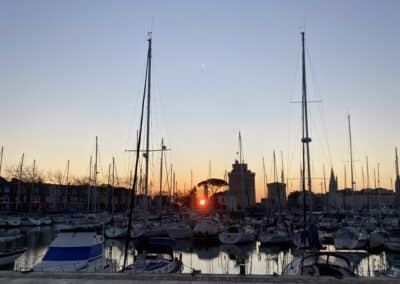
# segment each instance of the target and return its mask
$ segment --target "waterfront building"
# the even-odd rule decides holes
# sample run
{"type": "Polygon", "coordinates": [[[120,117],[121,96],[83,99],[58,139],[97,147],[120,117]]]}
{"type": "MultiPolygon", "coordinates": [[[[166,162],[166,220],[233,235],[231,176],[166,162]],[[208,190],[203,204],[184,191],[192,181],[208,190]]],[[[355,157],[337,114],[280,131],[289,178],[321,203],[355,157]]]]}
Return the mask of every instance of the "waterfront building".
{"type": "Polygon", "coordinates": [[[249,170],[247,164],[242,162],[240,163],[236,160],[232,167],[232,171],[228,174],[229,180],[229,194],[235,197],[237,202],[237,209],[240,210],[255,206],[256,202],[255,193],[255,173],[249,170]]]}
{"type": "Polygon", "coordinates": [[[268,194],[267,198],[272,210],[276,212],[277,212],[282,209],[286,209],[287,205],[286,190],[286,185],[285,183],[277,182],[267,183],[268,194]]]}

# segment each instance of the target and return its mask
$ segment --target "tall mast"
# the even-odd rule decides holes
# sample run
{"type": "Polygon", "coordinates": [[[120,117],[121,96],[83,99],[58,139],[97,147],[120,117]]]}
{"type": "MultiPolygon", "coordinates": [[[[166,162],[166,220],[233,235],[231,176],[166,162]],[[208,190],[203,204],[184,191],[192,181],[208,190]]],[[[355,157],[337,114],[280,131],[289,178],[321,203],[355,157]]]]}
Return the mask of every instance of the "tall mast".
{"type": "Polygon", "coordinates": [[[66,207],[68,206],[69,196],[68,198],[69,192],[69,176],[70,164],[70,160],[67,160],[67,164],[66,179],[66,207]]]}
{"type": "Polygon", "coordinates": [[[170,200],[172,200],[173,194],[174,181],[173,180],[173,166],[171,162],[170,167],[170,181],[169,188],[170,196],[170,200]]]}
{"type": "Polygon", "coordinates": [[[305,53],[305,33],[301,31],[302,43],[302,137],[301,141],[303,145],[302,148],[302,158],[303,163],[302,168],[302,179],[303,201],[303,212],[304,230],[306,225],[306,195],[306,168],[307,166],[308,186],[308,191],[312,192],[311,172],[310,163],[310,152],[309,143],[311,142],[311,138],[309,137],[308,118],[308,112],[307,93],[306,76],[305,53]]]}
{"type": "MultiPolygon", "coordinates": [[[[302,95],[303,117],[303,136],[302,140],[303,146],[303,159],[306,155],[307,163],[308,186],[308,189],[311,193],[312,189],[311,175],[310,158],[310,152],[309,143],[313,140],[309,137],[308,114],[307,89],[306,80],[306,76],[305,53],[305,43],[304,32],[302,32],[302,89],[302,95]],[[305,145],[305,150],[304,148],[305,145]]],[[[303,162],[303,169],[305,169],[305,162],[303,162]]]]}
{"type": "Polygon", "coordinates": [[[398,155],[397,150],[397,146],[395,149],[395,167],[396,175],[394,183],[394,190],[396,194],[396,204],[398,207],[399,203],[399,196],[400,184],[399,167],[398,155]]]}
{"type": "Polygon", "coordinates": [[[95,152],[94,171],[93,182],[94,186],[93,191],[93,201],[94,199],[93,206],[93,211],[96,212],[97,210],[97,186],[98,162],[98,137],[96,136],[95,152]]]}
{"type": "Polygon", "coordinates": [[[115,157],[113,157],[112,160],[112,178],[111,183],[112,187],[111,200],[111,210],[113,216],[114,208],[114,194],[115,178],[115,157]]]}
{"type": "MultiPolygon", "coordinates": [[[[128,251],[130,236],[133,209],[135,205],[134,200],[136,189],[138,174],[138,169],[140,153],[141,143],[142,130],[144,114],[144,110],[146,91],[147,84],[150,79],[149,75],[150,71],[150,63],[149,56],[151,53],[151,36],[149,39],[149,47],[147,59],[147,62],[145,78],[143,95],[142,100],[141,113],[139,129],[137,142],[136,149],[136,154],[135,163],[134,174],[130,199],[129,215],[128,224],[128,229],[125,241],[124,256],[123,266],[122,270],[126,270],[125,269],[127,262],[128,251]]],[[[148,155],[148,150],[147,153],[148,155]]]]}
{"type": "Polygon", "coordinates": [[[367,180],[368,196],[368,208],[370,212],[370,180],[369,169],[368,156],[366,156],[366,168],[367,180]]]}
{"type": "MultiPolygon", "coordinates": [[[[148,41],[148,52],[147,57],[148,63],[148,67],[147,90],[147,109],[146,134],[146,138],[145,161],[145,186],[144,190],[145,200],[145,211],[147,211],[148,203],[147,205],[147,201],[149,181],[149,157],[150,135],[150,116],[151,94],[151,69],[152,47],[152,37],[151,32],[148,41]]],[[[146,218],[146,223],[147,221],[147,216],[146,218]]]]}
{"type": "Polygon", "coordinates": [[[329,207],[329,203],[327,199],[328,197],[327,193],[326,176],[325,167],[323,163],[323,183],[324,195],[326,210],[329,211],[328,209],[329,207]]]}
{"type": "MultiPolygon", "coordinates": [[[[396,175],[396,179],[399,179],[399,164],[398,157],[397,146],[395,149],[395,161],[396,175]]],[[[0,170],[0,175],[1,173],[1,168],[0,170]]]]}
{"type": "Polygon", "coordinates": [[[18,209],[19,203],[19,197],[21,189],[21,183],[23,172],[24,155],[24,153],[23,152],[21,159],[19,171],[19,178],[18,185],[17,196],[16,205],[16,209],[18,209]]]}
{"type": "Polygon", "coordinates": [[[4,146],[1,147],[0,156],[0,177],[1,175],[2,170],[3,156],[4,150],[4,146]]]}
{"type": "Polygon", "coordinates": [[[378,163],[377,166],[378,178],[377,183],[378,181],[378,200],[379,204],[378,202],[379,210],[379,220],[381,220],[382,213],[381,210],[381,196],[380,179],[380,163],[378,163]]]}
{"type": "Polygon", "coordinates": [[[273,150],[273,158],[274,172],[273,170],[274,174],[274,181],[275,183],[278,182],[277,179],[277,174],[276,161],[275,150],[273,150]]]}
{"type": "Polygon", "coordinates": [[[283,186],[284,183],[284,168],[283,155],[283,151],[280,152],[281,156],[281,180],[283,186]]]}
{"type": "Polygon", "coordinates": [[[29,211],[30,213],[32,209],[32,200],[34,185],[35,180],[35,176],[36,160],[33,161],[32,174],[31,187],[30,194],[29,211]]]}
{"type": "Polygon", "coordinates": [[[367,188],[370,188],[370,182],[369,167],[368,160],[368,156],[366,156],[366,170],[367,174],[366,172],[367,176],[367,188]]]}
{"type": "Polygon", "coordinates": [[[165,150],[164,141],[162,137],[161,142],[161,150],[160,167],[160,182],[159,199],[159,212],[161,215],[162,199],[162,188],[163,170],[163,158],[164,148],[165,150]]]}
{"type": "Polygon", "coordinates": [[[353,156],[352,141],[351,128],[350,113],[348,116],[348,124],[349,138],[350,156],[350,169],[351,187],[352,191],[354,191],[354,187],[355,183],[354,180],[354,175],[353,170],[354,172],[353,165],[353,156]]]}
{"type": "Polygon", "coordinates": [[[90,157],[89,174],[88,191],[88,199],[87,208],[87,212],[90,213],[91,200],[92,196],[92,191],[91,187],[92,183],[92,154],[90,157]]]}

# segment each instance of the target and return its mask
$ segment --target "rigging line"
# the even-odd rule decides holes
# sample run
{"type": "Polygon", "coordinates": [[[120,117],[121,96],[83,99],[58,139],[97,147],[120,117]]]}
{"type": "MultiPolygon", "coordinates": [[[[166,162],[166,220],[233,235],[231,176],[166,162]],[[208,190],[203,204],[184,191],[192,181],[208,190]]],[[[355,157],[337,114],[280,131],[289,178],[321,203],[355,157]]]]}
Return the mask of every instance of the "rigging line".
{"type": "Polygon", "coordinates": [[[331,167],[333,167],[333,162],[330,144],[329,141],[327,131],[327,125],[324,106],[323,103],[322,96],[319,90],[318,80],[315,72],[314,69],[308,45],[305,46],[309,62],[309,70],[311,74],[310,79],[312,82],[312,86],[314,87],[314,91],[316,95],[316,96],[320,98],[322,102],[318,107],[322,124],[325,141],[327,148],[329,156],[329,159],[331,167]]]}
{"type": "Polygon", "coordinates": [[[318,146],[319,144],[320,148],[321,149],[316,148],[316,150],[318,150],[321,152],[320,155],[325,157],[326,159],[327,157],[330,162],[330,158],[328,154],[328,149],[327,149],[325,144],[320,141],[324,140],[322,138],[323,134],[321,134],[322,130],[321,132],[320,125],[314,120],[312,120],[310,121],[312,125],[311,125],[314,131],[313,134],[316,138],[315,140],[318,146]]]}

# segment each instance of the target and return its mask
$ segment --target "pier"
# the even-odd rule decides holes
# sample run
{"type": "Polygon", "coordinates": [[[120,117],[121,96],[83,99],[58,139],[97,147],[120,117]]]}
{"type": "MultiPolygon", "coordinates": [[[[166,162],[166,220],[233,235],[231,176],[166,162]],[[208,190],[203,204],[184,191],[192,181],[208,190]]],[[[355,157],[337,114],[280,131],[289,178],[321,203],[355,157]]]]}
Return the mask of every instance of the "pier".
{"type": "Polygon", "coordinates": [[[45,284],[56,283],[62,284],[67,283],[81,283],[90,284],[94,283],[98,284],[103,283],[145,283],[149,284],[194,283],[260,283],[291,283],[295,284],[310,283],[336,283],[340,282],[351,283],[398,283],[398,279],[393,279],[384,277],[368,278],[351,278],[339,279],[332,277],[283,277],[256,275],[243,276],[235,275],[199,274],[201,275],[181,274],[177,275],[147,274],[111,273],[42,273],[38,272],[32,273],[24,273],[8,271],[0,271],[0,282],[17,284],[22,283],[41,283],[45,284]]]}

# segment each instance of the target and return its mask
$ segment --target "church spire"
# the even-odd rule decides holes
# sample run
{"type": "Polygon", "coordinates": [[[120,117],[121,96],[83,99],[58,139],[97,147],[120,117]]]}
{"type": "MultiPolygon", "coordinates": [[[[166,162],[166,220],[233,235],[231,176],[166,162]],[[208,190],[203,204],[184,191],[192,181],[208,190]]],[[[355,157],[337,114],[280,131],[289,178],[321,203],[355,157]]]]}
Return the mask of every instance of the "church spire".
{"type": "Polygon", "coordinates": [[[334,172],[333,168],[331,168],[331,171],[329,183],[329,192],[333,192],[338,190],[337,176],[336,178],[334,172]]]}

